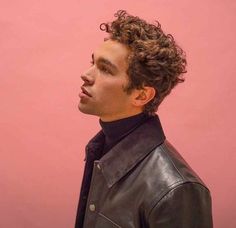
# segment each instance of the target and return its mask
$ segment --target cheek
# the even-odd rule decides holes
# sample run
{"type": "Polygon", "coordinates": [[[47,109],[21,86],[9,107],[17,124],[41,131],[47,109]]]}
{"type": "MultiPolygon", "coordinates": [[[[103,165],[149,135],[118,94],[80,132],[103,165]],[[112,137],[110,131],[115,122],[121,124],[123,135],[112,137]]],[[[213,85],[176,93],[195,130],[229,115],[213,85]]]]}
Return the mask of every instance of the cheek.
{"type": "MultiPolygon", "coordinates": [[[[127,83],[123,80],[118,80],[107,78],[109,79],[105,80],[97,81],[96,85],[98,94],[102,95],[107,94],[108,96],[112,96],[117,95],[121,96],[127,94],[124,91],[125,83],[127,83]]],[[[112,97],[113,99],[116,97],[112,97]]]]}
{"type": "Polygon", "coordinates": [[[127,96],[123,89],[123,84],[119,84],[121,85],[117,85],[113,86],[111,85],[105,88],[104,89],[105,94],[107,94],[108,98],[114,100],[118,100],[123,99],[127,96]]]}

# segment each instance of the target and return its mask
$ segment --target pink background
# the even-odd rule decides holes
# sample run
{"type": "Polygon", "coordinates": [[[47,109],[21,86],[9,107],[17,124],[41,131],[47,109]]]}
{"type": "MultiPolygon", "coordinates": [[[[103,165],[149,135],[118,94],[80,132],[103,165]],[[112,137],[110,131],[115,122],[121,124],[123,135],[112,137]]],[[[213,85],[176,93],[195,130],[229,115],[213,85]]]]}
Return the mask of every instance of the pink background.
{"type": "Polygon", "coordinates": [[[72,228],[74,224],[83,168],[84,148],[88,140],[100,129],[97,117],[82,115],[77,109],[79,88],[81,84],[80,75],[89,65],[92,51],[103,39],[105,34],[99,31],[99,23],[113,19],[113,15],[117,9],[125,9],[132,14],[138,15],[153,23],[157,18],[165,31],[173,34],[177,41],[188,54],[188,72],[185,83],[178,86],[162,105],[159,112],[166,135],[211,189],[213,204],[214,227],[236,228],[236,190],[235,177],[236,172],[235,139],[236,134],[235,122],[236,48],[235,44],[236,0],[201,0],[197,1],[181,0],[147,0],[143,1],[121,0],[116,2],[109,0],[94,1],[76,0],[69,1],[43,0],[3,0],[0,4],[0,117],[0,227],[7,228],[72,228]]]}

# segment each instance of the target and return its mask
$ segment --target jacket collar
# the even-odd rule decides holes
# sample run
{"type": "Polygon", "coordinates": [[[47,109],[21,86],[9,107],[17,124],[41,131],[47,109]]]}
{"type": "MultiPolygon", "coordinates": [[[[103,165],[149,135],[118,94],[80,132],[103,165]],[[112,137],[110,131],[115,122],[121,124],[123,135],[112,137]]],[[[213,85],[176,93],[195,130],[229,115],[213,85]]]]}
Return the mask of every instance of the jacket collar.
{"type": "MultiPolygon", "coordinates": [[[[156,147],[164,142],[165,136],[159,119],[157,115],[150,118],[140,126],[136,128],[122,140],[118,143],[107,153],[98,161],[105,179],[109,188],[113,186],[117,182],[125,175],[142,160],[156,147]]],[[[97,143],[98,148],[98,142],[101,142],[101,138],[105,136],[103,134],[101,131],[89,142],[93,142],[93,146],[97,143]]]]}

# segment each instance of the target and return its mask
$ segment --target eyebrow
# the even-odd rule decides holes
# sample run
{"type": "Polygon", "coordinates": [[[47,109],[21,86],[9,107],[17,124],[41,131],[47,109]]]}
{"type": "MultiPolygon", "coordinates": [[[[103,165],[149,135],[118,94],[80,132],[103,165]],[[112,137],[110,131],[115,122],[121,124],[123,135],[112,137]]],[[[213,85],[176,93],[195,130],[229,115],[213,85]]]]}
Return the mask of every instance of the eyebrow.
{"type": "MultiPolygon", "coordinates": [[[[107,59],[103,57],[99,57],[97,61],[98,63],[102,63],[106,65],[107,65],[112,68],[112,70],[116,71],[117,72],[118,71],[118,67],[107,59]]],[[[92,58],[94,62],[94,54],[92,54],[92,58]]]]}

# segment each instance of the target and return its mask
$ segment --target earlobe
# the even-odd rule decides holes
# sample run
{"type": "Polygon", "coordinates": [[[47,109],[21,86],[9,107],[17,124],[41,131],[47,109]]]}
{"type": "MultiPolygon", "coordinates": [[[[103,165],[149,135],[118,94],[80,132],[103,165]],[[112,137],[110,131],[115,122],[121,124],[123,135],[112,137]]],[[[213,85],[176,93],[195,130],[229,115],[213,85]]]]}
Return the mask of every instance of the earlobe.
{"type": "Polygon", "coordinates": [[[144,88],[136,91],[136,95],[133,103],[135,106],[143,106],[149,102],[149,101],[153,99],[156,93],[155,89],[152,87],[145,86],[144,88]]]}

